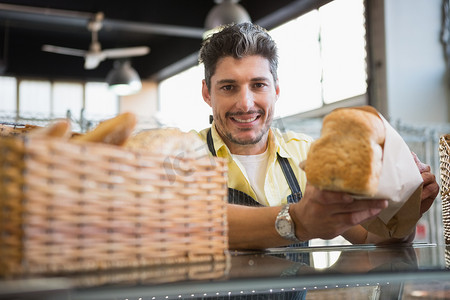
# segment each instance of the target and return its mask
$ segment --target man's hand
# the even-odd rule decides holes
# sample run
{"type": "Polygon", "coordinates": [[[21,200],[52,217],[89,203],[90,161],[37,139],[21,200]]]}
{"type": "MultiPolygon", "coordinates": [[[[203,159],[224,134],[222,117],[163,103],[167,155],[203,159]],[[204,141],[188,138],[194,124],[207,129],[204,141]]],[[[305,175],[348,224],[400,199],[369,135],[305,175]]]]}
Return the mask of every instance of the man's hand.
{"type": "Polygon", "coordinates": [[[422,214],[426,212],[430,208],[433,203],[439,192],[439,186],[436,181],[435,175],[431,173],[431,167],[428,165],[421,162],[416,154],[412,152],[413,157],[416,164],[421,174],[423,181],[423,188],[421,198],[421,204],[420,213],[422,214]]]}
{"type": "Polygon", "coordinates": [[[301,240],[309,240],[314,238],[331,239],[341,234],[355,226],[378,215],[388,204],[387,200],[376,200],[372,199],[368,200],[355,200],[348,194],[340,192],[336,192],[321,190],[311,185],[307,184],[303,199],[298,203],[291,206],[290,212],[296,226],[296,235],[301,240]]]}

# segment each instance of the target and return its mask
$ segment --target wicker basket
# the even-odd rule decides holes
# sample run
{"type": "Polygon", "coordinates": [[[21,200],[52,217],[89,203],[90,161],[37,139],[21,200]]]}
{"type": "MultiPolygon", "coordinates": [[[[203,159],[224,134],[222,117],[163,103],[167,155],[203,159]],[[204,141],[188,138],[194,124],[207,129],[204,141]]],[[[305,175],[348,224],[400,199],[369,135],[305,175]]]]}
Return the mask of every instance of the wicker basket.
{"type": "Polygon", "coordinates": [[[119,147],[101,144],[75,144],[51,138],[4,137],[0,142],[0,275],[23,274],[48,274],[142,266],[226,260],[228,246],[226,216],[226,163],[220,159],[209,157],[194,159],[185,158],[181,155],[164,157],[152,154],[137,153],[125,150],[119,147]]]}
{"type": "Polygon", "coordinates": [[[440,141],[439,149],[440,157],[440,171],[441,187],[442,209],[442,213],[444,229],[443,228],[444,233],[445,243],[450,245],[450,134],[441,136],[440,141]]]}

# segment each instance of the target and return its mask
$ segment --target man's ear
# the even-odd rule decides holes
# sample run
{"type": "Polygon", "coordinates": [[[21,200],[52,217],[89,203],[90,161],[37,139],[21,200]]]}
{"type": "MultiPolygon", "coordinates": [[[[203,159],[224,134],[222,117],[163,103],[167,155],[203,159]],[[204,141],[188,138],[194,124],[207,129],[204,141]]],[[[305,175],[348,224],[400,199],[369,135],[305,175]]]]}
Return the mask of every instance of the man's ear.
{"type": "Polygon", "coordinates": [[[205,102],[211,107],[211,99],[210,94],[208,88],[206,84],[206,82],[203,78],[202,83],[202,96],[205,102]]]}
{"type": "Polygon", "coordinates": [[[276,79],[275,83],[276,99],[277,101],[280,95],[280,91],[279,82],[278,77],[277,80],[276,79]]]}

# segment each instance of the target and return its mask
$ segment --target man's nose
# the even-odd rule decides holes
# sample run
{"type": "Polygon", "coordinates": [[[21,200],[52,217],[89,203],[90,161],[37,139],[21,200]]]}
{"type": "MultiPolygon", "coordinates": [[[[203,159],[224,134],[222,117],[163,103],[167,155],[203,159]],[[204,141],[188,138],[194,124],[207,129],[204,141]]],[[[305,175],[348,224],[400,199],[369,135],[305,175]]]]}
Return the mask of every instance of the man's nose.
{"type": "Polygon", "coordinates": [[[239,93],[236,105],[238,108],[244,111],[248,111],[249,109],[253,107],[254,99],[254,95],[250,88],[244,87],[246,88],[242,88],[241,92],[239,93]]]}

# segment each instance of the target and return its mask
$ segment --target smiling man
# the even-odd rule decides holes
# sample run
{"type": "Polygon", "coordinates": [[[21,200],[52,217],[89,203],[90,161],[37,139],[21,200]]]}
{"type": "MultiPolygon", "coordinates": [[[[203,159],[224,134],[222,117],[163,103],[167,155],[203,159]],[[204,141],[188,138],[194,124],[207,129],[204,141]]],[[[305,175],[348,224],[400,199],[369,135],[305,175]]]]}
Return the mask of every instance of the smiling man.
{"type": "MultiPolygon", "coordinates": [[[[341,235],[353,243],[403,242],[413,240],[414,234],[398,240],[385,240],[369,233],[359,224],[377,215],[387,204],[387,200],[355,200],[349,194],[320,190],[307,184],[305,174],[298,165],[306,158],[312,139],[306,135],[287,131],[283,133],[271,127],[276,103],[280,94],[277,72],[278,63],[277,46],[265,29],[250,23],[226,26],[219,32],[205,40],[200,51],[199,61],[204,64],[205,78],[202,82],[202,95],[204,100],[212,109],[214,122],[211,127],[200,132],[200,136],[205,140],[212,155],[226,158],[228,162],[228,179],[229,195],[228,216],[230,249],[251,248],[256,249],[294,244],[298,246],[307,246],[310,239],[317,238],[329,239],[341,235]]],[[[423,206],[426,211],[429,207],[429,201],[425,199],[435,199],[438,190],[436,181],[429,168],[421,168],[424,183],[423,206]]]]}
{"type": "Polygon", "coordinates": [[[245,155],[258,154],[265,152],[267,144],[268,132],[273,118],[275,102],[279,94],[279,88],[270,72],[269,63],[265,58],[258,56],[251,56],[240,59],[236,59],[232,57],[226,57],[217,62],[215,75],[211,78],[210,88],[203,82],[203,96],[205,100],[213,109],[213,113],[216,129],[232,153],[245,155]]]}

